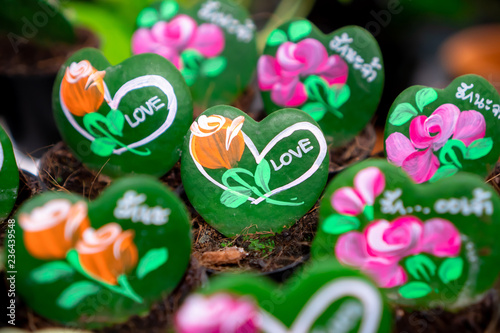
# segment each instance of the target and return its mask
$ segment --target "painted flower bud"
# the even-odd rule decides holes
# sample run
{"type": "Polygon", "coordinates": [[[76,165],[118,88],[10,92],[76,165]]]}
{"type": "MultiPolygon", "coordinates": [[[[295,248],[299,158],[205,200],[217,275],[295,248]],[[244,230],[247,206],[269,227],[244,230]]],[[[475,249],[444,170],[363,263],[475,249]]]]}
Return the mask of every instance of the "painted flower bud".
{"type": "Polygon", "coordinates": [[[89,228],[83,233],[82,238],[75,246],[79,256],[80,263],[87,273],[97,279],[112,285],[118,285],[117,279],[120,275],[126,273],[136,266],[138,259],[138,253],[136,245],[133,243],[134,233],[132,230],[123,231],[120,225],[116,223],[109,223],[96,230],[89,228]]]}
{"type": "Polygon", "coordinates": [[[259,314],[257,309],[254,303],[242,297],[238,298],[227,294],[216,294],[210,296],[194,295],[190,296],[176,314],[175,321],[176,331],[180,333],[212,333],[216,332],[233,333],[254,333],[259,332],[258,326],[259,314]]]}
{"type": "Polygon", "coordinates": [[[190,127],[193,136],[190,147],[195,160],[204,167],[211,169],[218,169],[223,168],[230,169],[236,166],[242,156],[245,146],[243,134],[241,130],[245,119],[242,115],[232,120],[218,115],[206,116],[202,115],[190,127]]]}
{"type": "Polygon", "coordinates": [[[90,224],[87,215],[87,205],[83,202],[79,202],[73,205],[69,200],[61,199],[56,199],[46,203],[43,207],[36,208],[29,214],[21,214],[19,218],[20,225],[23,230],[24,242],[27,250],[33,257],[44,260],[63,259],[68,251],[73,248],[84,231],[90,224]]]}
{"type": "Polygon", "coordinates": [[[87,60],[83,60],[78,63],[73,62],[66,70],[61,86],[60,92],[63,103],[73,115],[81,117],[88,113],[96,112],[104,101],[104,84],[103,79],[105,72],[98,72],[87,60]]]}

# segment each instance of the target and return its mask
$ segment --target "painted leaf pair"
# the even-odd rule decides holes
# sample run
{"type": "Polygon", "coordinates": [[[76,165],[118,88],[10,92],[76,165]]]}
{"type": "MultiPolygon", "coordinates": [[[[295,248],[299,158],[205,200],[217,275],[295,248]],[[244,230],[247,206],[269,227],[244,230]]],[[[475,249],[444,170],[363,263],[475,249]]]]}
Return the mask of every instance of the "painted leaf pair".
{"type": "Polygon", "coordinates": [[[500,148],[496,145],[496,124],[500,108],[500,99],[494,87],[481,77],[473,75],[467,75],[455,79],[448,88],[441,90],[418,86],[408,88],[397,98],[392,107],[387,121],[385,147],[388,160],[405,170],[416,183],[433,182],[441,178],[450,176],[461,170],[476,173],[485,177],[493,168],[500,152],[500,148]]]}
{"type": "Polygon", "coordinates": [[[74,195],[53,192],[37,196],[23,205],[18,215],[16,255],[19,262],[24,263],[17,266],[18,290],[30,307],[45,317],[66,323],[75,322],[88,327],[98,327],[126,320],[130,316],[147,310],[153,302],[174,288],[180,280],[189,261],[190,251],[189,220],[182,202],[156,180],[143,176],[119,179],[95,201],[89,204],[86,200],[74,195]]]}
{"type": "Polygon", "coordinates": [[[188,297],[175,316],[175,327],[177,333],[222,332],[241,332],[254,333],[261,332],[276,333],[309,332],[390,332],[392,324],[388,307],[384,298],[376,287],[365,277],[358,272],[327,263],[315,263],[281,287],[261,277],[251,275],[227,276],[216,278],[206,287],[188,297]]]}
{"type": "Polygon", "coordinates": [[[264,102],[266,111],[270,113],[284,107],[296,107],[306,112],[319,123],[329,143],[339,146],[346,143],[365,127],[375,111],[381,95],[384,79],[384,73],[381,53],[375,40],[371,34],[362,28],[354,26],[344,27],[324,36],[309,20],[295,19],[280,26],[269,35],[264,53],[259,59],[257,67],[258,81],[264,102]]]}
{"type": "Polygon", "coordinates": [[[188,197],[194,206],[207,222],[226,235],[235,235],[243,232],[271,231],[278,232],[285,226],[289,227],[305,214],[316,201],[326,182],[328,159],[328,150],[323,134],[315,122],[306,114],[296,109],[285,109],[270,116],[258,124],[241,111],[230,106],[218,106],[206,110],[192,125],[185,141],[181,167],[183,183],[188,197]]]}
{"type": "Polygon", "coordinates": [[[252,78],[257,56],[255,37],[255,26],[246,10],[242,7],[230,1],[222,0],[204,0],[200,1],[190,8],[185,8],[173,0],[164,0],[142,10],[137,17],[138,28],[132,38],[132,50],[134,54],[149,53],[156,53],[168,59],[182,74],[191,90],[195,103],[203,107],[231,103],[244,91],[252,78]]]}
{"type": "Polygon", "coordinates": [[[400,169],[381,160],[373,160],[357,164],[339,175],[327,188],[320,209],[320,226],[311,251],[317,257],[327,254],[335,261],[347,266],[356,268],[371,277],[393,302],[400,304],[425,307],[433,300],[443,300],[441,294],[446,293],[446,307],[453,307],[457,302],[462,305],[474,302],[475,296],[490,288],[499,273],[494,263],[500,254],[495,238],[499,227],[497,219],[500,200],[495,191],[485,184],[476,176],[460,173],[452,178],[448,178],[426,186],[414,184],[400,169]],[[461,296],[466,288],[469,296],[461,296]]]}

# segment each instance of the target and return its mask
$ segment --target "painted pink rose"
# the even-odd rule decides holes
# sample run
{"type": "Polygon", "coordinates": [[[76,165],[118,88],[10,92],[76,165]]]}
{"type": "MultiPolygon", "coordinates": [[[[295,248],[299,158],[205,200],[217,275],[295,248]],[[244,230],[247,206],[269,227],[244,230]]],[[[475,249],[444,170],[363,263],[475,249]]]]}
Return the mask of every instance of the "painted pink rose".
{"type": "Polygon", "coordinates": [[[377,167],[368,167],[358,172],[354,179],[354,188],[348,187],[343,187],[335,191],[331,198],[331,202],[336,211],[342,214],[355,216],[363,212],[365,205],[373,205],[376,197],[382,193],[385,187],[385,176],[377,167]]]}
{"type": "Polygon", "coordinates": [[[132,38],[132,50],[134,54],[147,53],[156,53],[166,58],[170,61],[179,69],[183,67],[181,61],[180,54],[185,50],[191,49],[197,51],[206,58],[211,58],[217,56],[223,51],[225,44],[224,34],[221,28],[213,24],[202,24],[198,27],[195,20],[185,14],[180,14],[169,22],[159,21],[151,29],[143,28],[137,29],[132,38]]]}
{"type": "Polygon", "coordinates": [[[391,288],[405,284],[407,280],[407,274],[399,263],[405,257],[422,253],[428,253],[438,257],[453,257],[459,254],[461,246],[461,240],[459,232],[453,224],[447,220],[436,218],[423,223],[418,218],[411,216],[405,216],[395,219],[392,223],[385,220],[378,220],[367,226],[363,233],[359,232],[350,232],[340,236],[335,247],[336,258],[343,264],[356,267],[374,279],[380,287],[391,288]]]}
{"type": "Polygon", "coordinates": [[[484,137],[486,129],[484,117],[481,113],[473,110],[469,111],[460,111],[455,105],[449,104],[443,104],[436,109],[429,117],[423,116],[417,116],[411,121],[409,129],[409,138],[398,132],[392,133],[386,140],[386,148],[388,160],[394,164],[403,168],[412,178],[417,183],[422,183],[431,179],[440,166],[440,162],[434,152],[440,149],[451,139],[461,140],[467,146],[476,140],[484,137]]]}
{"type": "Polygon", "coordinates": [[[237,297],[232,295],[219,293],[210,296],[192,295],[186,300],[175,316],[175,323],[176,331],[180,333],[255,333],[259,332],[258,324],[259,318],[259,314],[257,306],[249,299],[242,297],[237,297]]]}
{"type": "Polygon", "coordinates": [[[316,40],[311,38],[307,38],[298,43],[286,42],[280,45],[276,54],[276,58],[269,55],[264,55],[259,58],[257,69],[259,86],[262,91],[271,91],[271,98],[276,105],[291,107],[300,105],[306,102],[308,98],[304,84],[300,80],[301,77],[306,77],[310,75],[318,75],[328,82],[329,86],[338,85],[343,85],[347,82],[348,68],[346,63],[340,56],[336,55],[329,56],[327,51],[323,44],[316,40]]]}

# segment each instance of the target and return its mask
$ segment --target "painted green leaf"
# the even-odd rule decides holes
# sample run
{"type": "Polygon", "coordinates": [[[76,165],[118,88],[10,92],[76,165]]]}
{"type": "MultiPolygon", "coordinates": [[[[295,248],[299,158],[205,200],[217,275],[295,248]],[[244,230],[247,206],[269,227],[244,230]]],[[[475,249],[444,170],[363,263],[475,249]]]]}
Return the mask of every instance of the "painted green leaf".
{"type": "Polygon", "coordinates": [[[187,49],[181,53],[181,57],[184,68],[187,68],[197,72],[198,71],[203,60],[205,59],[202,54],[201,55],[198,51],[191,49],[187,49]]]}
{"type": "Polygon", "coordinates": [[[99,156],[106,157],[111,156],[116,146],[116,143],[112,140],[108,138],[104,137],[100,137],[102,138],[97,138],[93,141],[92,142],[90,147],[92,152],[99,156]]]}
{"type": "Polygon", "coordinates": [[[424,88],[420,90],[419,90],[416,95],[416,102],[417,106],[422,113],[424,107],[435,101],[438,97],[437,91],[432,88],[424,88]]]}
{"type": "Polygon", "coordinates": [[[267,40],[267,45],[272,46],[277,46],[287,41],[287,36],[285,32],[279,29],[274,29],[270,34],[267,40]]]}
{"type": "Polygon", "coordinates": [[[309,102],[304,105],[300,108],[305,112],[307,113],[316,121],[318,121],[322,119],[327,112],[327,110],[323,103],[317,102],[309,102]]]}
{"type": "Polygon", "coordinates": [[[137,17],[137,25],[140,27],[149,28],[153,26],[159,19],[159,16],[157,11],[153,8],[146,8],[141,11],[137,17]]]}
{"type": "Polygon", "coordinates": [[[405,266],[410,274],[416,279],[421,279],[423,278],[428,281],[430,280],[430,277],[435,275],[437,267],[431,259],[424,254],[419,254],[414,256],[408,257],[405,262],[405,266]]]}
{"type": "Polygon", "coordinates": [[[391,114],[389,118],[389,123],[395,126],[400,126],[404,124],[414,117],[414,116],[418,115],[418,111],[409,103],[401,103],[400,105],[399,103],[391,114]]]}
{"type": "Polygon", "coordinates": [[[204,61],[201,65],[201,73],[208,77],[215,77],[222,73],[226,67],[227,65],[227,61],[225,57],[221,56],[218,57],[212,58],[211,58],[204,61]]]}
{"type": "Polygon", "coordinates": [[[53,282],[68,276],[72,275],[74,271],[66,262],[62,261],[53,261],[38,267],[30,272],[30,278],[36,283],[42,284],[49,283],[53,282]]]}
{"type": "Polygon", "coordinates": [[[306,20],[299,20],[301,21],[297,21],[293,22],[289,25],[288,32],[291,41],[296,42],[301,39],[306,37],[310,34],[312,30],[312,26],[310,22],[306,20]]]}
{"type": "Polygon", "coordinates": [[[399,288],[399,293],[403,298],[410,299],[420,298],[425,296],[429,294],[432,290],[431,288],[427,283],[419,281],[412,281],[414,282],[410,282],[403,286],[399,288]]]}
{"type": "Polygon", "coordinates": [[[152,249],[147,252],[142,258],[138,264],[136,274],[139,279],[143,279],[147,274],[155,270],[165,263],[168,259],[168,249],[164,247],[162,248],[152,249]]]}
{"type": "Polygon", "coordinates": [[[257,167],[255,173],[255,180],[256,184],[260,187],[267,193],[271,192],[269,185],[271,174],[271,169],[268,161],[264,159],[257,165],[257,167]]]}
{"type": "Polygon", "coordinates": [[[109,127],[108,128],[111,133],[118,136],[123,136],[122,132],[124,127],[125,119],[123,113],[119,110],[110,110],[106,117],[108,120],[109,127]]]}
{"type": "Polygon", "coordinates": [[[176,15],[179,9],[179,5],[176,1],[170,0],[168,1],[163,1],[160,6],[160,16],[162,20],[168,21],[176,15]]]}
{"type": "Polygon", "coordinates": [[[328,101],[331,106],[337,109],[341,107],[350,97],[351,91],[350,93],[350,89],[348,85],[344,85],[339,89],[337,89],[333,87],[331,89],[328,97],[328,101]]]}
{"type": "Polygon", "coordinates": [[[79,281],[72,284],[63,291],[59,296],[56,301],[57,305],[64,309],[71,309],[78,305],[83,299],[89,296],[97,293],[101,289],[97,285],[90,281],[79,281]]]}
{"type": "Polygon", "coordinates": [[[360,222],[358,218],[354,216],[351,216],[336,214],[330,216],[322,223],[322,230],[330,234],[338,235],[352,230],[356,230],[360,227],[360,222]]]}
{"type": "Polygon", "coordinates": [[[466,159],[473,160],[481,158],[489,154],[493,147],[493,142],[492,138],[481,138],[483,139],[478,139],[472,142],[467,149],[465,156],[466,159]]]}
{"type": "Polygon", "coordinates": [[[237,186],[229,188],[222,193],[220,200],[222,204],[229,208],[236,208],[243,204],[247,201],[250,196],[252,192],[248,188],[242,187],[237,186]]]}
{"type": "Polygon", "coordinates": [[[457,168],[462,168],[462,165],[457,155],[455,148],[459,150],[462,154],[462,156],[466,156],[467,148],[461,140],[453,139],[447,142],[441,149],[439,155],[439,159],[442,164],[448,164],[453,163],[457,168]]]}
{"type": "Polygon", "coordinates": [[[244,189],[249,189],[252,187],[246,181],[241,178],[239,174],[243,174],[252,177],[252,179],[254,179],[254,175],[249,171],[245,169],[241,168],[233,168],[225,171],[222,177],[222,182],[226,187],[235,189],[233,188],[236,188],[229,184],[229,179],[231,179],[243,186],[244,189]]]}
{"type": "Polygon", "coordinates": [[[196,81],[197,77],[197,72],[191,69],[187,68],[183,68],[181,71],[181,73],[183,76],[188,86],[192,86],[196,81]]]}
{"type": "Polygon", "coordinates": [[[462,274],[464,264],[462,257],[458,257],[454,258],[449,258],[443,261],[438,271],[438,275],[443,283],[447,284],[451,281],[458,279],[462,274]]]}
{"type": "Polygon", "coordinates": [[[108,123],[108,119],[103,115],[99,113],[95,112],[91,113],[89,113],[84,116],[83,119],[84,126],[87,131],[91,134],[96,137],[100,136],[100,133],[95,132],[95,129],[101,129],[101,127],[100,123],[105,123],[103,124],[109,125],[108,123]]]}
{"type": "Polygon", "coordinates": [[[435,173],[429,181],[431,183],[436,182],[437,180],[451,176],[460,170],[455,166],[450,164],[448,165],[444,165],[437,169],[435,173]]]}

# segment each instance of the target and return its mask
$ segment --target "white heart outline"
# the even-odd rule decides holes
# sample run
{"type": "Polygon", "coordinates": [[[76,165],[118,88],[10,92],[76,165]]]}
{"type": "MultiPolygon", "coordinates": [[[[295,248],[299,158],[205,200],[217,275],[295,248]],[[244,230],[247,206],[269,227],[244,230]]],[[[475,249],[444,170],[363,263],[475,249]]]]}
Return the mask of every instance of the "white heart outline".
{"type": "MultiPolygon", "coordinates": [[[[111,98],[109,91],[105,82],[104,85],[106,100],[111,100],[108,104],[111,109],[116,109],[118,106],[122,98],[131,91],[147,87],[158,87],[167,97],[167,108],[168,114],[165,121],[157,130],[141,140],[128,145],[129,148],[136,148],[144,145],[154,140],[161,135],[171,126],[175,119],[177,111],[177,99],[172,86],[168,80],[161,76],[157,75],[144,75],[131,80],[122,85],[115,94],[113,98],[111,98]]],[[[66,117],[72,126],[83,136],[92,142],[96,139],[78,124],[64,102],[61,94],[62,92],[62,80],[59,92],[60,105],[66,117]]],[[[120,155],[128,150],[125,147],[113,150],[113,154],[120,155]]]]}
{"type": "MultiPolygon", "coordinates": [[[[306,180],[314,174],[318,170],[327,154],[327,144],[322,131],[316,126],[308,122],[299,122],[288,127],[276,135],[266,146],[260,154],[258,151],[252,140],[242,131],[245,144],[253,155],[258,165],[267,154],[278,142],[299,130],[305,130],[311,132],[317,140],[320,146],[320,151],[317,158],[311,167],[303,175],[291,182],[275,189],[268,193],[264,194],[264,197],[256,199],[249,197],[248,199],[251,203],[256,205],[273,195],[282,192],[298,185],[306,180]]],[[[197,162],[192,153],[192,143],[193,133],[191,133],[189,143],[189,152],[192,159],[200,173],[211,182],[223,190],[229,189],[215,180],[206,172],[201,164],[197,162]]]]}
{"type": "Polygon", "coordinates": [[[343,297],[351,296],[360,300],[363,307],[363,315],[358,333],[374,333],[378,331],[383,312],[383,303],[378,289],[361,278],[339,278],[324,285],[313,294],[301,310],[289,329],[279,320],[264,310],[260,310],[259,324],[259,328],[269,333],[304,333],[309,332],[314,323],[327,308],[337,300],[343,297]]]}

